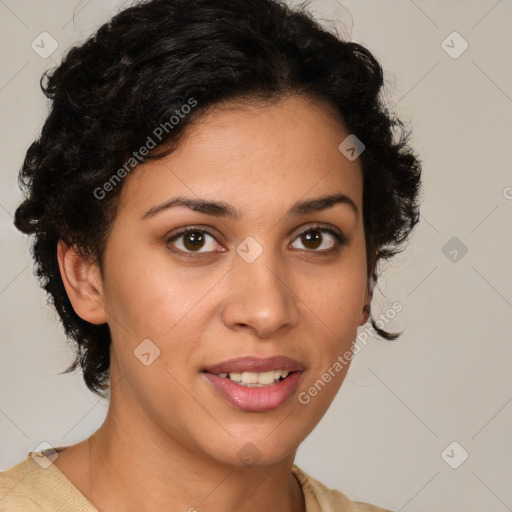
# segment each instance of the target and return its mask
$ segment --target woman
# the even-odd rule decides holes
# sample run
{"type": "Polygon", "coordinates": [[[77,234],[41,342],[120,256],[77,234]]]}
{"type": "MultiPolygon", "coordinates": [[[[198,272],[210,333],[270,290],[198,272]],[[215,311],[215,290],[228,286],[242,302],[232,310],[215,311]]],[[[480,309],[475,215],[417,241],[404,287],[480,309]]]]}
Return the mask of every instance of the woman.
{"type": "Polygon", "coordinates": [[[325,414],[346,376],[358,327],[370,320],[382,337],[397,337],[377,327],[369,311],[379,263],[397,252],[417,222],[421,165],[408,143],[400,121],[387,112],[381,101],[382,68],[367,49],[326,32],[304,11],[295,11],[273,0],[151,0],[126,9],[100,28],[85,44],[72,49],[42,87],[53,104],[39,139],[30,146],[19,178],[27,196],[16,212],[16,228],[35,237],[33,251],[37,272],[78,352],[70,371],[80,367],[89,390],[111,399],[107,419],[95,434],[76,445],[36,452],[0,476],[0,506],[3,510],[196,511],[383,511],[377,506],[352,502],[344,493],[328,489],[292,464],[298,447],[325,414]]]}

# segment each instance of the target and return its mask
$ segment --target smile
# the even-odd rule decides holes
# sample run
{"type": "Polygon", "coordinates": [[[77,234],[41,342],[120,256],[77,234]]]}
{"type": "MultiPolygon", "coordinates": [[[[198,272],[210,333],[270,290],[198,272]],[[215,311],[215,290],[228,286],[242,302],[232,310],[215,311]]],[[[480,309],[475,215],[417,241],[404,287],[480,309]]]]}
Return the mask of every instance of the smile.
{"type": "Polygon", "coordinates": [[[274,384],[281,380],[283,380],[291,373],[287,370],[278,369],[265,372],[255,373],[257,372],[239,372],[221,373],[217,375],[222,378],[228,378],[232,381],[236,382],[243,386],[250,387],[260,387],[274,384]]]}

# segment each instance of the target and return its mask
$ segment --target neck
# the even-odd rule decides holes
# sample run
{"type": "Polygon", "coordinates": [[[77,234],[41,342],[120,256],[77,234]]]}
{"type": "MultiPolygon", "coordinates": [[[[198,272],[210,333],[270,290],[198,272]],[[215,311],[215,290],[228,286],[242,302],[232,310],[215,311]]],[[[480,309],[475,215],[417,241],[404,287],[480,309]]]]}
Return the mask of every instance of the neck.
{"type": "MultiPolygon", "coordinates": [[[[291,473],[295,453],[283,460],[267,466],[235,466],[223,463],[206,456],[186,444],[186,440],[178,441],[144,423],[143,414],[140,421],[135,421],[133,410],[127,416],[111,402],[107,418],[101,428],[85,442],[81,450],[85,465],[81,465],[81,477],[77,477],[77,485],[83,493],[99,511],[147,512],[157,510],[182,510],[192,512],[203,509],[216,510],[243,510],[247,512],[274,510],[281,512],[301,512],[305,510],[304,498],[300,486],[291,473]]],[[[64,461],[61,468],[66,472],[64,461]]]]}

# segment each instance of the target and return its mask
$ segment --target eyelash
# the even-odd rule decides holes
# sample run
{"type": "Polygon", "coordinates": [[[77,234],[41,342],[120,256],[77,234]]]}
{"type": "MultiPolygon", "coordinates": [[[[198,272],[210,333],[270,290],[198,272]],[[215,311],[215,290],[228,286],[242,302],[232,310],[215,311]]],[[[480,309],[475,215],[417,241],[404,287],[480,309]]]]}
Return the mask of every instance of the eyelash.
{"type": "MultiPolygon", "coordinates": [[[[330,254],[335,251],[337,251],[348,243],[347,237],[329,228],[318,225],[313,225],[298,233],[292,242],[303,235],[309,232],[318,231],[329,234],[335,239],[336,243],[332,248],[325,250],[302,250],[311,253],[326,254],[330,254]]],[[[215,236],[205,229],[192,226],[189,226],[179,231],[167,240],[167,244],[171,243],[191,233],[200,233],[205,234],[217,241],[215,236]]],[[[198,255],[210,254],[216,251],[202,251],[204,252],[192,251],[188,252],[175,248],[172,252],[178,252],[187,256],[188,257],[192,257],[198,255]]]]}

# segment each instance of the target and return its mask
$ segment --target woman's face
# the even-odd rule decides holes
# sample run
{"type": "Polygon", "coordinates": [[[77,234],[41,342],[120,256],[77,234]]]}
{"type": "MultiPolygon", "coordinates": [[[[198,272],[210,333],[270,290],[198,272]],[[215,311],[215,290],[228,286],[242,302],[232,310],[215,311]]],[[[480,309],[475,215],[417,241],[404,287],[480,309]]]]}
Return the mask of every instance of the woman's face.
{"type": "Polygon", "coordinates": [[[292,95],[271,106],[250,106],[231,103],[228,108],[217,107],[192,128],[173,155],[139,167],[124,182],[118,212],[105,248],[102,298],[112,336],[112,406],[138,425],[149,441],[178,443],[196,454],[229,465],[245,464],[247,455],[260,465],[273,464],[291,455],[327,411],[344,378],[349,364],[335,365],[355,341],[357,326],[366,320],[362,310],[368,301],[366,257],[362,213],[362,174],[359,160],[349,161],[337,148],[349,134],[326,106],[319,106],[302,97],[292,95]],[[275,360],[263,367],[247,361],[232,365],[233,358],[265,359],[281,355],[294,361],[275,360]],[[194,208],[170,202],[176,198],[212,205],[194,208]],[[267,383],[280,375],[269,371],[289,368],[290,374],[279,383],[267,383]],[[223,375],[231,369],[236,381],[245,369],[244,383],[238,383],[223,375]],[[338,194],[340,201],[332,203],[317,200],[338,194]],[[258,379],[267,384],[255,386],[242,385],[258,379]],[[191,226],[192,232],[182,235],[180,231],[191,226]],[[317,392],[307,392],[316,383],[317,392]],[[228,361],[227,369],[218,365],[228,361]]]}

